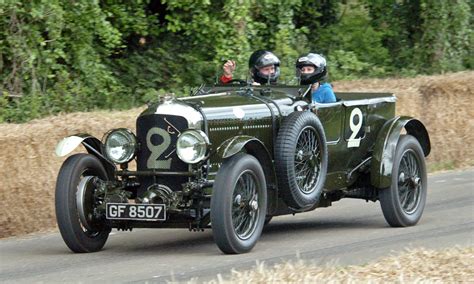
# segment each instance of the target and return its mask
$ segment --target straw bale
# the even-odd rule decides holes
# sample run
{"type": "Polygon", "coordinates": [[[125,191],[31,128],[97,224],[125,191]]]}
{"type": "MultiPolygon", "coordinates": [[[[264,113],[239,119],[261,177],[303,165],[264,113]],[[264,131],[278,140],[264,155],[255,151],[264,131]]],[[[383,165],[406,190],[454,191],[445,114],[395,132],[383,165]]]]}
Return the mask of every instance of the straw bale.
{"type": "MultiPolygon", "coordinates": [[[[144,108],[125,111],[79,113],[65,114],[36,120],[23,124],[0,124],[0,238],[54,229],[56,225],[54,209],[54,196],[55,180],[61,164],[66,158],[57,158],[54,154],[55,146],[63,137],[77,133],[89,133],[99,138],[109,129],[120,127],[135,129],[135,118],[144,108]]],[[[393,92],[398,97],[397,113],[419,118],[428,128],[432,144],[432,151],[428,160],[428,164],[446,163],[458,167],[474,165],[474,148],[471,144],[474,139],[474,110],[473,105],[474,71],[434,76],[422,76],[405,79],[378,79],[334,82],[335,91],[348,91],[393,92]]]]}
{"type": "Polygon", "coordinates": [[[421,120],[426,127],[430,136],[432,150],[427,162],[434,168],[438,165],[448,165],[452,168],[474,166],[474,147],[470,145],[474,138],[474,71],[461,72],[434,76],[419,76],[414,78],[392,79],[371,79],[367,80],[335,82],[334,87],[335,91],[386,92],[394,93],[397,98],[397,114],[411,116],[421,120]]]}
{"type": "Polygon", "coordinates": [[[25,234],[40,231],[50,230],[56,227],[54,204],[54,193],[56,177],[60,167],[65,158],[57,158],[54,153],[56,144],[64,137],[77,133],[89,133],[101,139],[104,133],[111,128],[124,127],[135,129],[135,117],[140,113],[141,109],[135,109],[124,112],[108,112],[76,113],[41,119],[22,124],[0,124],[0,238],[10,236],[25,234]]]}

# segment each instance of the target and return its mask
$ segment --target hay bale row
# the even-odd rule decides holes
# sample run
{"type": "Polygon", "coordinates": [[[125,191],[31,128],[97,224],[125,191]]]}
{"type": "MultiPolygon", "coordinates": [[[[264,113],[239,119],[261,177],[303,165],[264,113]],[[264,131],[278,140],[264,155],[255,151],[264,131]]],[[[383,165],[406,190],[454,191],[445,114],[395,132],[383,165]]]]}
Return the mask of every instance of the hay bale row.
{"type": "MultiPolygon", "coordinates": [[[[0,124],[0,238],[54,229],[56,225],[54,209],[54,190],[56,177],[64,158],[57,158],[54,154],[55,145],[64,137],[76,133],[89,133],[99,138],[110,128],[125,127],[134,129],[136,116],[141,112],[142,108],[121,112],[98,112],[65,114],[33,121],[23,124],[0,124]]],[[[456,167],[473,165],[474,147],[468,146],[473,139],[474,128],[473,88],[474,72],[463,72],[446,75],[434,76],[424,76],[408,79],[387,79],[334,82],[335,91],[348,91],[393,92],[398,96],[397,113],[413,116],[422,120],[427,127],[431,137],[432,147],[429,163],[449,163],[456,167]]]]}
{"type": "Polygon", "coordinates": [[[426,127],[430,136],[432,151],[428,159],[428,163],[431,169],[465,167],[474,165],[474,147],[468,146],[474,138],[474,71],[434,76],[423,76],[407,79],[382,79],[336,82],[334,87],[336,91],[392,92],[397,96],[397,114],[411,116],[421,120],[426,127]]]}
{"type": "Polygon", "coordinates": [[[110,128],[123,127],[134,128],[135,118],[141,110],[136,109],[125,112],[113,112],[75,113],[37,120],[24,124],[0,124],[0,238],[54,229],[56,225],[54,205],[54,191],[57,174],[62,163],[66,159],[56,157],[54,153],[56,144],[64,137],[77,133],[89,133],[99,138],[110,128]]]}

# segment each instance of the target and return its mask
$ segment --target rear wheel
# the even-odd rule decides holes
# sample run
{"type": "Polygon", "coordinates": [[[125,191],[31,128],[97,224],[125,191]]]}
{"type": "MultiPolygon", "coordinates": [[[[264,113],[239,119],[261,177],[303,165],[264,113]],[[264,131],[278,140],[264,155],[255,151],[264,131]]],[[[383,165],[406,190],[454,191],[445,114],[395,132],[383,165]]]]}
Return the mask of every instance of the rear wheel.
{"type": "Polygon", "coordinates": [[[265,220],[267,201],[266,183],[263,169],[256,158],[247,154],[241,153],[232,157],[224,162],[218,172],[214,183],[211,201],[211,222],[214,239],[219,248],[225,253],[231,254],[244,253],[250,251],[254,246],[258,240],[261,234],[265,220]]]}
{"type": "Polygon", "coordinates": [[[108,179],[107,174],[102,164],[95,156],[88,154],[77,154],[68,158],[63,164],[60,170],[57,180],[55,198],[56,216],[59,229],[63,239],[68,247],[73,251],[78,253],[99,251],[104,245],[111,230],[106,224],[104,219],[98,218],[96,208],[103,203],[103,197],[97,190],[97,186],[100,182],[108,179]]]}
{"type": "Polygon", "coordinates": [[[405,135],[400,137],[396,150],[392,171],[392,183],[390,188],[379,190],[379,197],[382,210],[385,218],[388,224],[393,227],[402,227],[415,225],[421,217],[425,206],[427,191],[427,177],[425,161],[423,151],[418,141],[412,135],[405,135]]]}

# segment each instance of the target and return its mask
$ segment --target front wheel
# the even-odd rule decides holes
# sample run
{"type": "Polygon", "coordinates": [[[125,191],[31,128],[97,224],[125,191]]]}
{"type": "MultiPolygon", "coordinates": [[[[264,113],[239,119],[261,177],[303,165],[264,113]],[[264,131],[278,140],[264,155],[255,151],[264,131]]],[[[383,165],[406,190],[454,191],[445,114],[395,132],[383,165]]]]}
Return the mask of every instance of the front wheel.
{"type": "Polygon", "coordinates": [[[107,174],[104,167],[101,163],[95,156],[88,154],[77,154],[69,157],[63,164],[58,175],[56,187],[55,198],[56,216],[59,229],[63,239],[68,247],[74,252],[82,253],[99,251],[104,245],[111,230],[106,224],[104,220],[97,216],[97,207],[103,203],[103,196],[97,191],[97,186],[100,182],[108,179],[107,174]]]}
{"type": "Polygon", "coordinates": [[[425,206],[427,191],[427,176],[424,155],[423,151],[418,141],[412,135],[405,135],[400,137],[396,150],[392,171],[392,183],[390,188],[379,190],[379,197],[382,210],[385,218],[388,224],[393,227],[403,227],[415,225],[421,217],[425,206]]]}
{"type": "Polygon", "coordinates": [[[224,162],[219,170],[214,183],[211,201],[211,221],[213,236],[216,243],[222,252],[229,254],[245,253],[249,251],[254,247],[260,236],[264,225],[267,205],[267,197],[265,177],[261,166],[256,158],[247,154],[241,153],[232,157],[224,162]]]}

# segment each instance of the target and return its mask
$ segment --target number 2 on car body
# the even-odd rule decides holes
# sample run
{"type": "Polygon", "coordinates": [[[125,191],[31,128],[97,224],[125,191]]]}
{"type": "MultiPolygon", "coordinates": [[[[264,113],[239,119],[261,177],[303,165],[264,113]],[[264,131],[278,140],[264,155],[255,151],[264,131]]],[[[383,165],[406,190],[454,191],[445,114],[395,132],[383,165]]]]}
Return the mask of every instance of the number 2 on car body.
{"type": "Polygon", "coordinates": [[[147,161],[147,168],[164,169],[171,169],[171,158],[164,160],[158,160],[159,157],[167,150],[171,143],[171,137],[168,132],[162,129],[157,127],[152,127],[148,132],[146,136],[146,140],[147,146],[151,153],[151,154],[147,161]],[[158,135],[164,139],[162,143],[158,145],[154,145],[151,140],[153,135],[158,135]]]}
{"type": "Polygon", "coordinates": [[[348,148],[357,147],[359,147],[361,138],[360,137],[356,138],[358,135],[360,131],[363,124],[363,116],[362,111],[358,108],[354,108],[351,113],[350,118],[349,125],[352,132],[348,140],[348,148]],[[354,121],[357,116],[357,123],[354,123],[354,121]]]}

